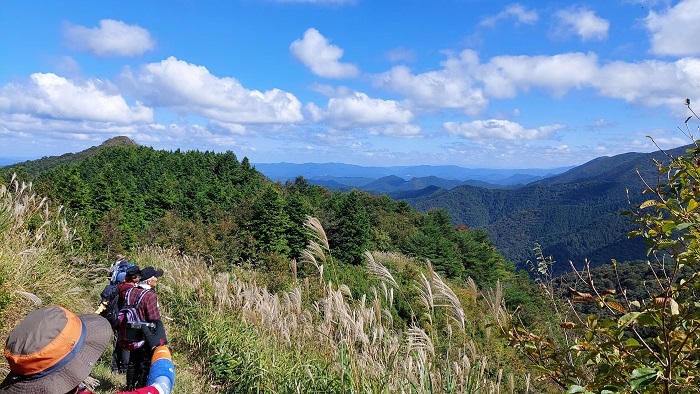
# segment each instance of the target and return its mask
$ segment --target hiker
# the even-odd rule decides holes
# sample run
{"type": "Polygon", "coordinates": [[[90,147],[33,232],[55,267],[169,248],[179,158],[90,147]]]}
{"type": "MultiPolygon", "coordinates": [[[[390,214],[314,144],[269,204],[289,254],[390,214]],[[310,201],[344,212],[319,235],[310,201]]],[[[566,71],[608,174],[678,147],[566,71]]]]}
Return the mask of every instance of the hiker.
{"type": "Polygon", "coordinates": [[[114,333],[114,348],[111,367],[111,372],[115,374],[122,374],[126,373],[129,356],[129,352],[118,345],[117,336],[118,313],[120,309],[119,300],[119,286],[128,279],[134,283],[138,282],[139,267],[132,263],[127,262],[124,258],[112,264],[110,271],[110,283],[106,285],[101,294],[101,304],[96,312],[107,319],[112,326],[114,333]]]}
{"type": "MultiPolygon", "coordinates": [[[[163,270],[158,270],[151,266],[143,268],[140,272],[141,279],[135,287],[126,290],[124,298],[124,305],[133,305],[138,303],[137,309],[138,315],[141,321],[155,325],[155,328],[164,330],[159,310],[157,297],[154,288],[156,285],[159,277],[163,276],[163,270]]],[[[151,349],[147,346],[142,346],[131,350],[126,374],[127,389],[133,389],[144,386],[149,373],[151,354],[151,349]]]]}
{"type": "MultiPolygon", "coordinates": [[[[112,330],[109,321],[97,314],[86,314],[77,316],[63,307],[53,306],[31,311],[9,334],[6,343],[4,353],[11,371],[0,385],[0,393],[17,394],[92,394],[80,385],[89,375],[98,360],[110,342],[112,330]]],[[[153,349],[152,365],[146,387],[133,391],[124,392],[120,394],[170,394],[175,380],[175,371],[165,335],[165,330],[155,332],[147,331],[148,347],[153,349]]]]}
{"type": "Polygon", "coordinates": [[[128,290],[136,285],[141,279],[141,271],[139,266],[135,265],[129,268],[126,273],[125,279],[122,283],[118,285],[118,295],[119,293],[118,305],[120,309],[124,306],[124,299],[125,295],[128,290]]]}

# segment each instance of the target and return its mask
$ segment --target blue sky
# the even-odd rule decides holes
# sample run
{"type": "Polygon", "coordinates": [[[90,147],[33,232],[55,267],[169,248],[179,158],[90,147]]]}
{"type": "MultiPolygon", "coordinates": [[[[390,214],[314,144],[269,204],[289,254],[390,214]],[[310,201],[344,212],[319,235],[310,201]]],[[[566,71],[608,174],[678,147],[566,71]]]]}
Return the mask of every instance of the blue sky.
{"type": "Polygon", "coordinates": [[[63,1],[9,0],[0,2],[0,157],[30,159],[82,150],[123,134],[142,145],[168,150],[233,151],[239,158],[248,157],[251,162],[339,162],[371,166],[452,164],[474,168],[549,168],[581,164],[596,157],[633,151],[648,152],[657,149],[647,135],[664,149],[691,142],[681,131],[689,112],[683,101],[700,101],[700,0],[662,1],[641,0],[571,1],[423,0],[275,0],[63,1]]]}

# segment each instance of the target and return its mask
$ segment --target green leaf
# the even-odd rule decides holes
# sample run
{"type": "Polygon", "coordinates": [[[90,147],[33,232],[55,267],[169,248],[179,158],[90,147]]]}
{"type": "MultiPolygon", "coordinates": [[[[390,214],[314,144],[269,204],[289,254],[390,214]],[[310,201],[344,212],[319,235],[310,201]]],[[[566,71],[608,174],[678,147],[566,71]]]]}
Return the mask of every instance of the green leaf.
{"type": "Polygon", "coordinates": [[[630,348],[636,348],[641,346],[639,342],[635,339],[633,338],[629,338],[625,341],[625,345],[630,348]]]}
{"type": "Polygon", "coordinates": [[[566,394],[575,394],[579,393],[588,394],[592,394],[591,392],[587,390],[583,387],[578,385],[572,385],[566,392],[566,394]]]}
{"type": "Polygon", "coordinates": [[[674,230],[679,231],[681,231],[689,227],[694,225],[693,223],[689,223],[685,222],[687,223],[682,223],[678,225],[674,228],[674,230]]]}
{"type": "Polygon", "coordinates": [[[688,203],[687,209],[688,211],[692,211],[696,209],[700,204],[698,204],[698,202],[693,199],[691,199],[688,203]]]}
{"type": "Polygon", "coordinates": [[[640,205],[640,209],[643,209],[652,206],[656,204],[656,200],[647,200],[640,205]]]}
{"type": "Polygon", "coordinates": [[[656,370],[652,368],[645,367],[643,368],[638,368],[633,371],[630,377],[630,385],[633,390],[636,390],[641,387],[647,386],[652,383],[656,380],[659,374],[656,370]]]}
{"type": "Polygon", "coordinates": [[[638,316],[636,320],[638,324],[646,326],[658,326],[658,321],[649,313],[642,313],[642,314],[638,316]]]}
{"type": "Polygon", "coordinates": [[[624,328],[636,321],[638,317],[643,313],[639,312],[631,312],[626,314],[619,318],[618,323],[618,328],[624,328]]]}
{"type": "Polygon", "coordinates": [[[676,223],[670,220],[666,220],[668,221],[664,221],[662,227],[662,232],[667,233],[669,232],[676,227],[676,223]]]}

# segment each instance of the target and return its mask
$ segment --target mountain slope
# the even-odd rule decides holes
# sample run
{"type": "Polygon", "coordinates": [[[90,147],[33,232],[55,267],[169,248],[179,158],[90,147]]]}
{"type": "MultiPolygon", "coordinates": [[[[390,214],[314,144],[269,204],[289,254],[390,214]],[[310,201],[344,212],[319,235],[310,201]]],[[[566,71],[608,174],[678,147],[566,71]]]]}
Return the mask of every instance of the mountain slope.
{"type": "Polygon", "coordinates": [[[85,150],[75,153],[68,153],[58,156],[45,157],[41,159],[22,162],[13,164],[13,166],[21,166],[29,175],[35,175],[39,173],[61,165],[75,163],[93,156],[97,154],[105,148],[120,146],[139,146],[132,140],[125,136],[119,136],[108,139],[98,146],[94,146],[85,150]]]}
{"type": "Polygon", "coordinates": [[[621,261],[645,258],[645,248],[640,239],[628,239],[626,233],[634,227],[629,218],[619,214],[629,208],[629,202],[638,203],[643,199],[644,184],[639,174],[649,181],[656,180],[656,167],[653,160],[668,162],[667,154],[678,156],[685,152],[685,146],[667,152],[641,153],[629,153],[611,157],[599,158],[563,173],[514,190],[500,189],[496,190],[467,186],[462,186],[449,190],[430,190],[425,193],[405,194],[393,194],[394,198],[403,198],[413,207],[422,211],[438,208],[446,209],[450,213],[454,224],[485,228],[498,249],[508,258],[520,265],[534,257],[531,250],[537,242],[541,245],[546,255],[551,255],[559,262],[559,270],[568,270],[568,260],[580,264],[585,259],[590,259],[594,265],[606,262],[613,258],[621,261]]]}

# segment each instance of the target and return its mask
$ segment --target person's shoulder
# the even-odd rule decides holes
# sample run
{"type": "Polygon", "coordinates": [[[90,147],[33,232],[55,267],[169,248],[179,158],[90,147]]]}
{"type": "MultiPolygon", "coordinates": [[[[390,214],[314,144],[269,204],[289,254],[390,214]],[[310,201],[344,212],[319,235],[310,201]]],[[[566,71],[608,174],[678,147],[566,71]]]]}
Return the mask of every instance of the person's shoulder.
{"type": "Polygon", "coordinates": [[[139,288],[140,289],[142,293],[146,293],[142,296],[145,298],[147,298],[158,297],[153,289],[139,288]]]}

